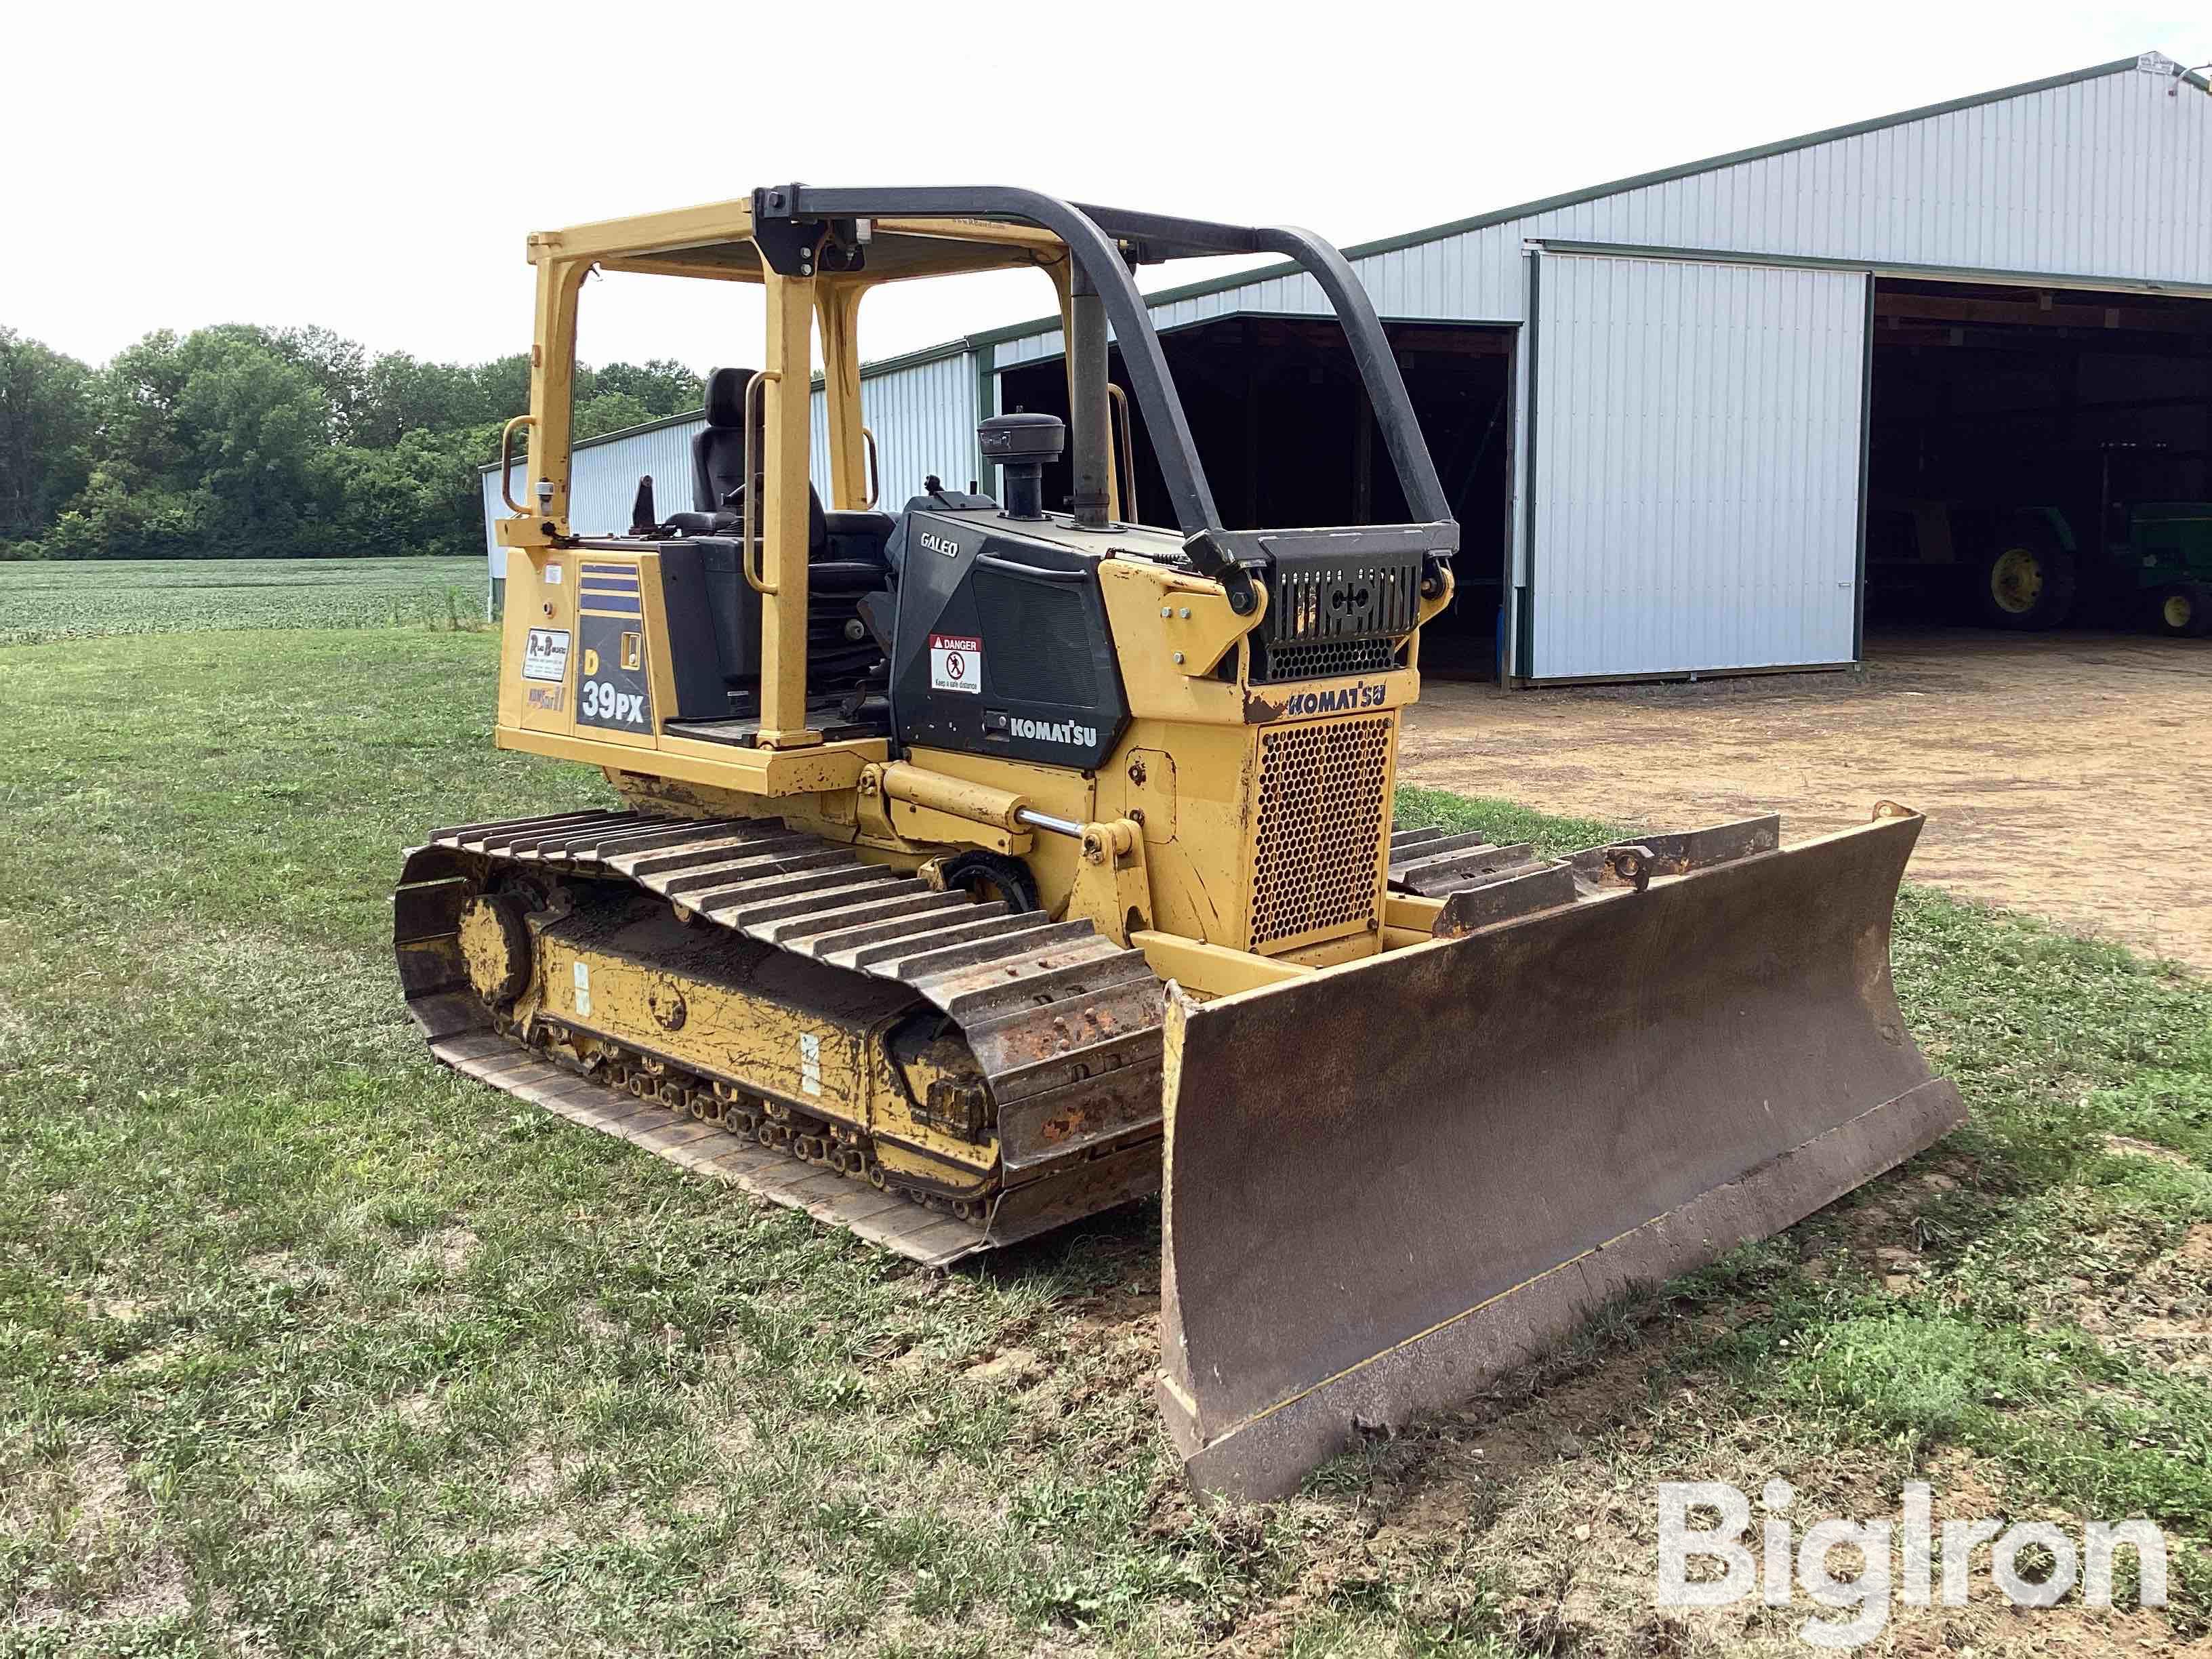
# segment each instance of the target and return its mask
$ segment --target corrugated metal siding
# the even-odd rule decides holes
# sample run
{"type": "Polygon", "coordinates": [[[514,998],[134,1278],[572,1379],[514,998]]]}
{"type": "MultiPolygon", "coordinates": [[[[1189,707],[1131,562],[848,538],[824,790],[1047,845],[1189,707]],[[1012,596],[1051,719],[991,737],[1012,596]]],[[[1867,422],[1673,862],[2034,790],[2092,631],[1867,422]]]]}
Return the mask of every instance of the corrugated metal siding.
{"type": "MultiPolygon", "coordinates": [[[[486,547],[492,577],[496,580],[505,576],[505,551],[496,543],[495,526],[496,520],[506,515],[506,508],[501,497],[499,477],[495,469],[480,474],[486,547]]],[[[521,489],[521,466],[518,465],[509,471],[508,486],[518,501],[523,499],[521,489]]]]}
{"type": "Polygon", "coordinates": [[[1601,198],[1522,222],[1524,234],[1922,264],[2212,283],[2212,216],[2174,210],[2176,203],[2203,204],[2212,191],[2212,100],[2161,76],[2123,71],[1829,142],[1601,198]]]}
{"type": "MultiPolygon", "coordinates": [[[[880,472],[880,507],[894,511],[922,489],[922,479],[933,473],[951,488],[963,488],[975,471],[975,377],[973,355],[963,353],[864,377],[861,400],[864,422],[877,436],[880,472]]],[[[831,500],[826,403],[819,390],[813,399],[812,428],[813,477],[825,501],[831,500]]]]}
{"type": "Polygon", "coordinates": [[[1532,674],[1538,679],[1844,662],[1854,658],[1860,433],[1867,278],[1857,272],[1555,254],[1543,259],[1537,344],[1532,674]]]}
{"type": "MultiPolygon", "coordinates": [[[[1001,371],[1034,362],[1060,356],[1064,350],[1061,330],[1054,328],[1043,332],[1001,342],[996,347],[993,361],[994,371],[1001,371]]],[[[1155,307],[1154,313],[1157,326],[1165,326],[1159,320],[1164,314],[1161,308],[1155,307]]]]}

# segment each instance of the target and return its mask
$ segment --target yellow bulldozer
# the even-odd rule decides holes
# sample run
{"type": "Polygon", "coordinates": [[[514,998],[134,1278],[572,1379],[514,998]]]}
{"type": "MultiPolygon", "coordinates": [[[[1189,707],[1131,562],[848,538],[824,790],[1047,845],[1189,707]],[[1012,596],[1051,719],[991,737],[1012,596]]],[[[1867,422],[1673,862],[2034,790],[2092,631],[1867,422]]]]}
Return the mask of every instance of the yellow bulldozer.
{"type": "Polygon", "coordinates": [[[394,903],[398,971],[433,1054],[463,1073],[935,1266],[1160,1191],[1164,1294],[1158,1402],[1196,1486],[1251,1498],[1278,1494],[1357,1437],[1456,1400],[1559,1338],[1607,1299],[1776,1231],[1931,1143],[1962,1115],[1905,1030],[1889,976],[1891,911],[1920,818],[1885,802],[1864,826],[1784,848],[1774,818],[1632,839],[1563,858],[1391,823],[1398,725],[1419,691],[1421,627],[1450,602],[1458,534],[1379,320],[1346,259],[1314,234],[1103,209],[1012,188],[824,189],[791,184],[723,204],[532,235],[536,325],[524,471],[496,533],[509,554],[496,744],[602,769],[619,806],[437,830],[408,855],[394,903]],[[1413,523],[1273,528],[1224,526],[1133,270],[1146,262],[1265,253],[1293,260],[1340,322],[1413,523]],[[878,283],[1013,268],[1040,270],[1057,290],[1072,417],[1013,412],[981,420],[977,446],[1000,470],[997,496],[928,483],[896,514],[877,510],[860,394],[859,306],[878,283]],[[627,535],[580,534],[570,526],[571,403],[579,294],[592,269],[762,285],[762,367],[711,376],[688,507],[665,514],[646,479],[627,535]],[[1160,524],[1135,523],[1129,434],[1139,420],[1164,487],[1160,524]],[[819,344],[830,502],[810,483],[811,367],[819,344]],[[1066,456],[1066,512],[1044,503],[1042,471],[1066,456]]]}

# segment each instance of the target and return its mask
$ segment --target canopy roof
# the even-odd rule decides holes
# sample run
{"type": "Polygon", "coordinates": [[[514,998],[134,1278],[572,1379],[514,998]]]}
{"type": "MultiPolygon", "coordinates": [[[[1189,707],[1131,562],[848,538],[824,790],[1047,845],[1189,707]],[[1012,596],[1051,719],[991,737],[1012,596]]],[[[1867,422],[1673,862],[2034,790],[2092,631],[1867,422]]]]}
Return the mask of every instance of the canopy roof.
{"type": "MultiPolygon", "coordinates": [[[[531,260],[589,258],[608,270],[745,282],[763,281],[763,261],[754,240],[751,202],[750,198],[590,223],[529,237],[531,260]]],[[[977,218],[883,219],[860,222],[861,270],[857,273],[871,283],[1058,263],[1068,256],[1060,238],[1033,226],[977,218]]]]}

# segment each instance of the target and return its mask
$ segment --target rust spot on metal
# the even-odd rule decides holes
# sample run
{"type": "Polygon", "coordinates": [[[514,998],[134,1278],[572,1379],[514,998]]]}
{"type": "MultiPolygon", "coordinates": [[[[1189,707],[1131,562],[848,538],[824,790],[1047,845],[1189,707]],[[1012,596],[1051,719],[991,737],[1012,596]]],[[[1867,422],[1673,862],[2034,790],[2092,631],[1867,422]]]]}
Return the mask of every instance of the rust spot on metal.
{"type": "Polygon", "coordinates": [[[647,1004],[653,1017],[660,1028],[672,1033],[682,1030],[688,1019],[688,1005],[680,990],[671,981],[656,986],[648,993],[647,1004]]]}
{"type": "Polygon", "coordinates": [[[1247,690],[1243,702],[1243,721],[1248,725],[1270,723],[1281,719],[1285,712],[1286,703],[1271,702],[1256,692],[1247,690]]]}
{"type": "MultiPolygon", "coordinates": [[[[1662,861],[1650,848],[1641,845],[1619,845],[1606,848],[1603,856],[1606,867],[1614,879],[1632,887],[1638,894],[1647,890],[1656,866],[1662,866],[1662,861]]],[[[1672,867],[1681,864],[1679,859],[1666,860],[1663,873],[1681,874],[1683,869],[1672,867]]]]}

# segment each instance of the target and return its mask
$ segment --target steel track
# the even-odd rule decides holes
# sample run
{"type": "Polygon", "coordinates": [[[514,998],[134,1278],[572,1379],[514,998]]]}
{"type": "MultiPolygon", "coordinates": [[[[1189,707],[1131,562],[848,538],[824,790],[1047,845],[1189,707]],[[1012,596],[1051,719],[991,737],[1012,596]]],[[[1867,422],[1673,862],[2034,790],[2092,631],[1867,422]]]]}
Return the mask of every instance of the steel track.
{"type": "Polygon", "coordinates": [[[395,899],[395,948],[410,1011],[441,1061],[564,1116],[633,1141],[678,1164],[809,1212],[918,1261],[937,1266],[1019,1239],[1158,1188],[1162,986],[1139,952],[1117,945],[1086,921],[1062,921],[930,886],[776,820],[684,820],[610,810],[439,830],[409,854],[395,899]],[[707,1122],[696,1122],[574,1072],[508,1036],[466,980],[454,942],[460,906],[501,866],[631,885],[738,935],[842,970],[900,983],[951,1019],[967,1039],[989,1091],[1000,1150],[1000,1187],[981,1221],[965,1221],[707,1122]]]}

